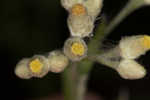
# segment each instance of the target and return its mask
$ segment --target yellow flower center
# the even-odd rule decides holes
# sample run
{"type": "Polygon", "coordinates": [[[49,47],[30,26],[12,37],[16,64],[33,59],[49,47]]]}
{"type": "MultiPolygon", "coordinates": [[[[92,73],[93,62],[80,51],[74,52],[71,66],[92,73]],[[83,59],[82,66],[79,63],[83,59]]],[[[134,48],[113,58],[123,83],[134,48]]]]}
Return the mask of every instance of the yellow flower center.
{"type": "Polygon", "coordinates": [[[41,70],[43,66],[43,65],[40,61],[39,59],[35,59],[31,61],[29,65],[32,72],[37,73],[41,72],[41,70]]]}
{"type": "Polygon", "coordinates": [[[144,48],[150,49],[150,36],[146,35],[144,35],[143,38],[143,44],[144,48]]]}
{"type": "Polygon", "coordinates": [[[81,4],[75,4],[72,8],[71,12],[72,12],[73,15],[78,15],[76,16],[81,15],[86,13],[86,11],[85,7],[81,4]]]}
{"type": "Polygon", "coordinates": [[[84,45],[81,43],[75,42],[77,43],[73,43],[71,47],[71,52],[75,55],[80,56],[84,55],[85,51],[84,45]]]}

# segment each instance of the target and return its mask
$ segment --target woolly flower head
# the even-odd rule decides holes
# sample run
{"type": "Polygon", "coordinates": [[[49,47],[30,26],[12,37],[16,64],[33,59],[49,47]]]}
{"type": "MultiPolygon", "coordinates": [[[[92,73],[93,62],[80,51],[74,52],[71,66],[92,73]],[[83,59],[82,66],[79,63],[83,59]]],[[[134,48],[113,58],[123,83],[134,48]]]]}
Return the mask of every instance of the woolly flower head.
{"type": "Polygon", "coordinates": [[[136,62],[137,61],[127,59],[123,59],[120,63],[118,67],[116,69],[122,78],[127,79],[138,79],[142,78],[146,75],[146,71],[143,66],[142,66],[136,62]]]}
{"type": "Polygon", "coordinates": [[[89,37],[91,32],[93,31],[95,18],[97,17],[101,10],[102,6],[102,0],[61,0],[61,3],[64,8],[69,12],[69,16],[67,22],[71,35],[72,36],[77,36],[82,38],[87,37],[89,37]]]}
{"type": "Polygon", "coordinates": [[[39,78],[44,76],[48,73],[49,67],[48,61],[46,57],[45,59],[45,57],[40,55],[35,55],[37,56],[34,56],[31,58],[22,59],[16,66],[15,73],[18,77],[25,79],[28,79],[32,77],[39,77],[39,78]]]}
{"type": "Polygon", "coordinates": [[[86,56],[87,52],[87,46],[83,39],[82,39],[78,37],[72,37],[67,40],[66,41],[64,45],[64,53],[70,60],[74,61],[78,61],[82,59],[86,56]]]}
{"type": "Polygon", "coordinates": [[[90,36],[90,33],[92,33],[94,26],[94,20],[92,20],[92,17],[87,14],[87,11],[84,5],[80,4],[74,4],[71,9],[70,12],[69,16],[67,20],[67,23],[72,37],[73,36],[77,36],[82,38],[88,36],[90,36]]]}
{"type": "Polygon", "coordinates": [[[30,59],[26,58],[22,59],[16,66],[15,71],[16,76],[17,76],[23,79],[29,79],[33,76],[32,75],[29,70],[27,66],[28,63],[30,59]]]}
{"type": "Polygon", "coordinates": [[[126,37],[122,39],[121,40],[119,46],[121,51],[120,52],[121,56],[124,58],[129,59],[133,59],[137,58],[141,55],[142,55],[146,53],[146,51],[150,50],[150,36],[146,35],[136,35],[138,36],[134,36],[126,37]]]}
{"type": "Polygon", "coordinates": [[[60,51],[58,50],[54,51],[53,51],[49,53],[48,58],[49,67],[49,71],[57,73],[61,72],[68,66],[69,62],[68,58],[60,51]]]}
{"type": "Polygon", "coordinates": [[[90,35],[90,33],[92,33],[94,26],[94,22],[91,18],[91,17],[86,14],[83,14],[79,16],[76,16],[72,14],[70,14],[67,20],[68,26],[72,37],[73,36],[77,36],[83,38],[81,37],[86,37],[90,35]]]}
{"type": "Polygon", "coordinates": [[[109,51],[107,51],[102,55],[97,56],[97,61],[100,63],[112,68],[117,71],[122,78],[127,79],[138,79],[142,78],[146,75],[146,71],[143,66],[139,64],[133,59],[129,59],[121,58],[122,57],[118,55],[119,49],[120,48],[115,48],[109,51]]]}

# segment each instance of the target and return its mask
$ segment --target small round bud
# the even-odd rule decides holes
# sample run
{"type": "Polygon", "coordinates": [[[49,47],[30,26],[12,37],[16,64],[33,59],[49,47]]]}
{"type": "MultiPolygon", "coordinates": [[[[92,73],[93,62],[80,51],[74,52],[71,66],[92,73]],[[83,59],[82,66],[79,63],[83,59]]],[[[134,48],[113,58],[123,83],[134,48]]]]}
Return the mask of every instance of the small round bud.
{"type": "Polygon", "coordinates": [[[90,15],[94,20],[96,18],[101,11],[101,10],[103,6],[103,0],[87,0],[83,3],[87,9],[88,15],[90,15]]]}
{"type": "Polygon", "coordinates": [[[146,53],[146,51],[150,50],[150,36],[146,35],[139,35],[137,36],[126,37],[122,39],[121,40],[119,46],[121,51],[120,54],[123,58],[129,59],[133,59],[137,58],[142,55],[146,53]]]}
{"type": "Polygon", "coordinates": [[[83,38],[81,37],[85,37],[90,36],[90,33],[92,33],[94,26],[94,22],[91,17],[86,14],[83,14],[79,16],[73,15],[75,14],[70,14],[67,20],[68,26],[72,37],[73,36],[77,36],[83,38]]]}
{"type": "Polygon", "coordinates": [[[43,77],[44,76],[48,73],[49,67],[48,61],[45,57],[40,55],[35,55],[37,56],[33,56],[30,60],[28,64],[28,67],[32,74],[32,76],[37,77],[43,77]]]}
{"type": "Polygon", "coordinates": [[[48,56],[49,68],[50,71],[53,72],[57,73],[61,72],[68,66],[69,62],[68,58],[60,51],[57,50],[57,51],[50,52],[48,56]]]}
{"type": "Polygon", "coordinates": [[[142,66],[135,61],[133,60],[123,59],[120,63],[118,67],[116,69],[122,78],[127,79],[138,79],[142,78],[146,75],[146,71],[143,66],[142,66]]]}
{"type": "Polygon", "coordinates": [[[25,58],[26,59],[22,59],[16,66],[15,70],[15,74],[19,77],[23,79],[29,79],[33,76],[32,75],[29,70],[27,66],[29,61],[29,59],[25,58]]]}
{"type": "Polygon", "coordinates": [[[76,37],[72,37],[70,38],[65,42],[64,47],[64,52],[67,57],[71,60],[74,61],[78,61],[82,59],[86,56],[87,52],[87,46],[84,41],[85,40],[80,39],[82,38],[76,37]]]}

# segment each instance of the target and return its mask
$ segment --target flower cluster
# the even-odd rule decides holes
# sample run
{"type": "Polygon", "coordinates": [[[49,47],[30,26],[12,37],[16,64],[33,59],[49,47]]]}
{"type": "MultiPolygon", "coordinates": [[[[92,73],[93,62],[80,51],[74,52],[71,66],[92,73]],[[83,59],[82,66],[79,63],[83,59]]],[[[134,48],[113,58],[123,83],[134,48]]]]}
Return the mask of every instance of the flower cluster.
{"type": "Polygon", "coordinates": [[[68,22],[68,26],[70,31],[71,36],[66,40],[64,44],[63,51],[59,50],[56,50],[49,53],[48,54],[47,56],[41,55],[36,55],[30,58],[25,58],[20,61],[16,66],[15,70],[15,74],[19,77],[25,79],[29,79],[33,77],[41,78],[41,77],[45,76],[48,72],[52,72],[57,73],[62,72],[68,65],[70,60],[71,61],[79,61],[86,57],[88,48],[84,40],[84,37],[89,37],[93,30],[94,26],[94,22],[97,16],[100,12],[102,7],[102,0],[61,0],[61,3],[64,8],[68,11],[69,15],[67,22],[68,22]]]}
{"type": "Polygon", "coordinates": [[[87,46],[84,40],[84,37],[90,37],[90,36],[92,33],[94,27],[94,23],[96,18],[100,12],[102,8],[102,2],[103,0],[69,0],[61,0],[61,2],[62,6],[66,9],[69,14],[67,21],[68,26],[70,31],[70,38],[67,40],[66,41],[64,45],[64,53],[70,60],[75,61],[79,61],[84,58],[86,57],[87,53],[87,46]]]}
{"type": "Polygon", "coordinates": [[[49,71],[52,72],[58,73],[59,72],[63,71],[67,66],[69,62],[68,58],[60,51],[56,50],[51,52],[50,52],[47,57],[42,55],[36,55],[30,58],[25,58],[20,61],[16,66],[15,73],[18,77],[25,79],[29,79],[33,77],[41,78],[42,77],[46,75],[49,71]]]}
{"type": "Polygon", "coordinates": [[[98,59],[100,59],[100,62],[115,69],[120,75],[122,78],[129,79],[138,79],[142,78],[146,75],[146,71],[142,65],[138,64],[138,62],[136,60],[138,57],[144,54],[149,50],[150,50],[150,36],[146,35],[139,35],[135,36],[125,37],[120,40],[119,45],[118,45],[114,48],[103,54],[99,56],[98,55],[98,59]]]}
{"type": "Polygon", "coordinates": [[[72,37],[73,36],[77,36],[82,38],[85,37],[90,36],[90,33],[91,35],[94,27],[94,22],[97,16],[101,11],[102,5],[103,0],[61,0],[61,3],[64,8],[68,11],[69,15],[68,19],[67,20],[68,26],[72,37]]]}

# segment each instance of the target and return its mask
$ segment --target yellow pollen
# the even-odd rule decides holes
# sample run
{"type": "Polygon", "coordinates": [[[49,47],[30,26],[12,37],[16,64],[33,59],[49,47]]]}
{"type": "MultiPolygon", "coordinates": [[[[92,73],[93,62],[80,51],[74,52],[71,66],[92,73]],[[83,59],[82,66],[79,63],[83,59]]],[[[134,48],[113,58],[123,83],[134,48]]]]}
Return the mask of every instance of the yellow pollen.
{"type": "Polygon", "coordinates": [[[35,60],[31,61],[29,65],[32,72],[37,73],[39,73],[41,70],[43,66],[43,65],[40,61],[39,59],[33,59],[35,60]]]}
{"type": "Polygon", "coordinates": [[[150,49],[150,36],[146,35],[144,35],[143,38],[143,46],[148,49],[150,49]]]}
{"type": "Polygon", "coordinates": [[[85,49],[83,44],[81,43],[76,43],[78,42],[74,43],[73,43],[71,47],[71,52],[75,55],[80,56],[84,55],[85,49]]]}
{"type": "Polygon", "coordinates": [[[72,8],[71,12],[72,12],[73,15],[78,15],[76,16],[81,15],[86,13],[85,7],[81,4],[75,4],[72,8]]]}

